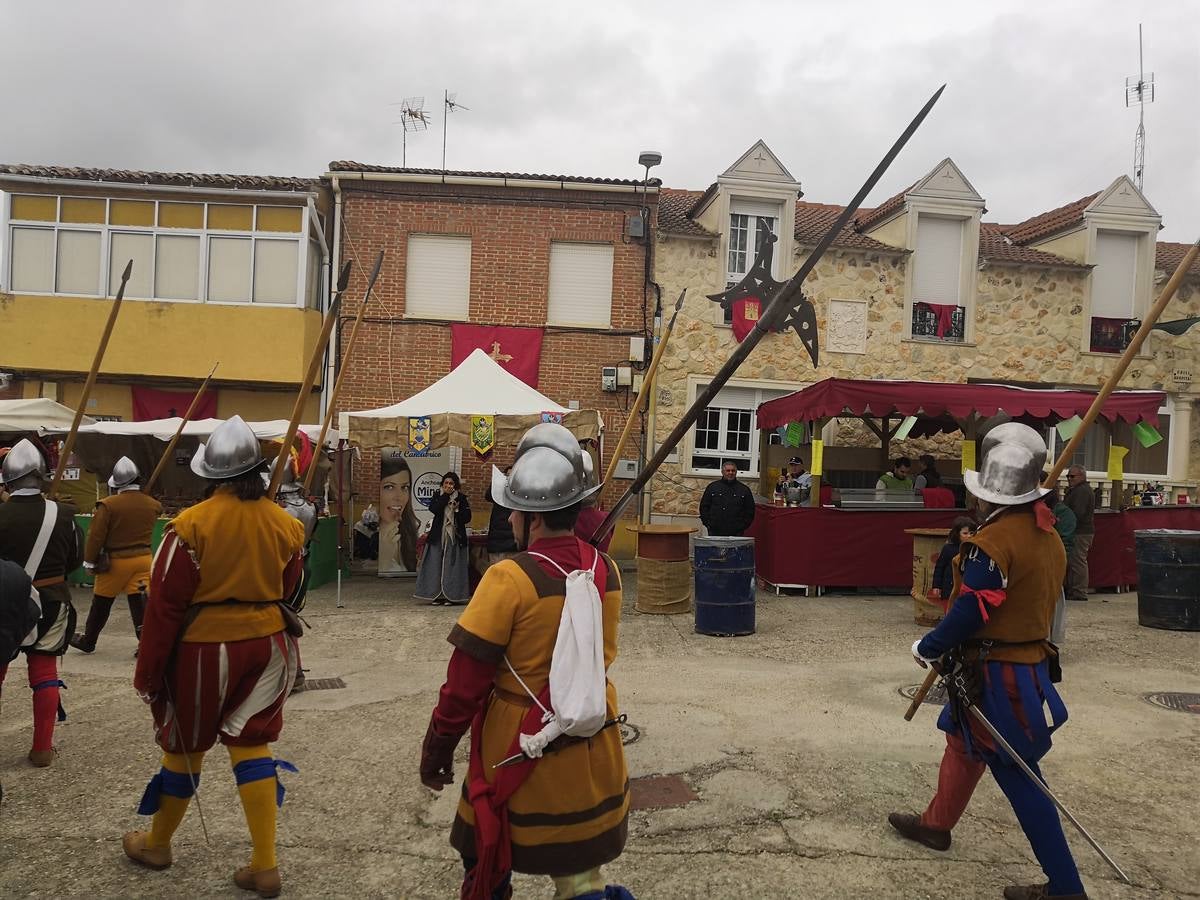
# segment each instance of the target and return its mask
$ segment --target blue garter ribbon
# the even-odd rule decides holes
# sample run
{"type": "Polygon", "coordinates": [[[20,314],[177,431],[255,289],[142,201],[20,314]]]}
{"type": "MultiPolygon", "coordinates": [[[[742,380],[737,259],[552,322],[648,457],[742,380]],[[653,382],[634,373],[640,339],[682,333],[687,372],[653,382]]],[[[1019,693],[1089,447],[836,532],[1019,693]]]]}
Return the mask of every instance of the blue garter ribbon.
{"type": "Polygon", "coordinates": [[[184,799],[192,797],[201,775],[190,776],[163,768],[150,780],[137,810],[140,815],[152,815],[160,809],[162,794],[184,799]]]}
{"type": "MultiPolygon", "coordinates": [[[[65,690],[67,687],[64,681],[57,678],[40,682],[32,686],[31,690],[35,692],[42,689],[56,686],[65,690]]],[[[56,714],[58,723],[67,720],[67,714],[60,698],[56,714]]]]}
{"type": "Polygon", "coordinates": [[[298,773],[298,769],[292,764],[286,760],[262,757],[243,761],[234,767],[235,780],[239,786],[248,783],[269,778],[274,778],[276,782],[276,796],[277,806],[282,806],[286,791],[277,773],[280,769],[293,773],[298,773]]]}

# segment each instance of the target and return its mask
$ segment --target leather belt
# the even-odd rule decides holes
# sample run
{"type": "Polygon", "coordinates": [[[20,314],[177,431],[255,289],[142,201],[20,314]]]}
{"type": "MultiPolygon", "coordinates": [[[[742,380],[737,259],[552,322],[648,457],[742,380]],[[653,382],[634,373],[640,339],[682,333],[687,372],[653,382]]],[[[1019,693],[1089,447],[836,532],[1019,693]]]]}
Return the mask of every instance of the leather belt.
{"type": "Polygon", "coordinates": [[[64,576],[51,576],[46,578],[35,580],[32,583],[33,587],[38,588],[51,586],[62,583],[65,583],[66,580],[64,576]]]}
{"type": "Polygon", "coordinates": [[[137,544],[139,545],[134,545],[119,547],[111,547],[105,549],[110,553],[125,552],[135,550],[143,550],[149,553],[151,549],[150,545],[137,544]]]}
{"type": "Polygon", "coordinates": [[[533,705],[533,701],[528,695],[516,693],[499,687],[494,687],[493,691],[497,697],[511,704],[528,708],[533,705]]]}

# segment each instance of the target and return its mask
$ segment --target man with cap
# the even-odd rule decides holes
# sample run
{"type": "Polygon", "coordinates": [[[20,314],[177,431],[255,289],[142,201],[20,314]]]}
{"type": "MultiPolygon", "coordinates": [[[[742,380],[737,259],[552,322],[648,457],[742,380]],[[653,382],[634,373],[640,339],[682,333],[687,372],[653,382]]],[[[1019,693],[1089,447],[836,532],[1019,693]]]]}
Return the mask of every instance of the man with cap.
{"type": "MultiPolygon", "coordinates": [[[[11,560],[24,568],[38,592],[41,611],[34,640],[23,645],[27,660],[29,685],[33,692],[34,735],[28,759],[36,767],[50,766],[54,758],[53,735],[56,719],[66,718],[60,704],[57,658],[65,653],[77,618],[65,578],[82,563],[83,536],[74,520],[74,509],[46,498],[42,493],[48,470],[40,451],[30,440],[22,439],[6,454],[0,467],[0,476],[11,499],[0,507],[0,558],[11,560]]],[[[0,686],[4,680],[10,660],[0,658],[0,686]]]]}
{"type": "Polygon", "coordinates": [[[172,865],[171,839],[196,791],[205,754],[217,740],[227,747],[253,847],[250,863],[233,873],[236,885],[265,897],[277,896],[282,886],[276,859],[276,808],[283,795],[276,768],[295,769],[272,755],[269,745],[281,734],[283,708],[298,668],[297,625],[283,605],[301,579],[304,527],[268,498],[261,473],[265,464],[254,432],[236,415],[216,428],[192,459],[191,471],[215,485],[211,496],[169,522],[153,564],[149,600],[134,680],[135,690],[151,706],[157,741],[163,750],[162,767],[146,789],[138,812],[154,816],[149,830],[125,833],[122,846],[130,860],[155,870],[172,865]]]}
{"type": "Polygon", "coordinates": [[[799,502],[806,500],[812,487],[812,475],[805,470],[805,464],[801,456],[792,456],[789,461],[785,471],[781,473],[777,486],[777,491],[782,491],[786,499],[792,502],[792,498],[799,502]],[[789,491],[793,492],[790,496],[789,491]]]}
{"type": "Polygon", "coordinates": [[[73,635],[70,645],[86,654],[94,652],[99,634],[105,626],[117,595],[126,594],[136,637],[140,638],[150,577],[152,532],[163,506],[151,496],[141,491],[139,469],[128,457],[122,457],[116,462],[108,482],[110,496],[97,502],[85,545],[83,565],[95,575],[92,603],[83,633],[73,635]]]}
{"type": "Polygon", "coordinates": [[[538,758],[527,755],[521,738],[536,734],[553,712],[550,696],[551,664],[571,578],[592,578],[601,603],[595,617],[602,628],[603,669],[614,661],[622,595],[619,571],[610,559],[572,533],[582,504],[602,488],[588,476],[577,440],[563,426],[545,422],[531,428],[519,442],[509,476],[494,468],[491,494],[507,508],[520,553],[489,568],[448,638],[455,649],[421,749],[420,781],[435,791],[452,782],[454,749],[467,729],[471,731],[470,763],[449,840],[462,856],[466,875],[463,898],[510,898],[512,871],[551,876],[558,898],[628,898],[626,889],[604,883],[599,867],[622,853],[626,838],[629,801],[626,766],[618,727],[616,690],[602,674],[606,724],[587,739],[562,735],[546,745],[538,758]]]}
{"type": "Polygon", "coordinates": [[[1054,806],[968,711],[958,691],[967,690],[973,703],[1035,772],[1051,745],[1051,733],[1067,720],[1067,710],[1055,687],[1055,649],[1046,641],[1066,567],[1065,550],[1053,527],[1053,516],[1040,498],[1047,492],[1039,483],[1046,456],[1045,444],[1035,430],[1015,422],[995,428],[984,441],[981,471],[964,471],[964,481],[987,518],[975,535],[963,540],[954,577],[957,598],[940,624],[912,646],[913,655],[922,667],[939,660],[952,694],[937,723],[948,734],[935,795],[922,815],[891,813],[888,821],[902,836],[937,850],[949,849],[952,829],[962,815],[984,770],[989,768],[1014,811],[1049,882],[1045,884],[1006,887],[1005,900],[1082,900],[1086,895],[1054,806]]]}

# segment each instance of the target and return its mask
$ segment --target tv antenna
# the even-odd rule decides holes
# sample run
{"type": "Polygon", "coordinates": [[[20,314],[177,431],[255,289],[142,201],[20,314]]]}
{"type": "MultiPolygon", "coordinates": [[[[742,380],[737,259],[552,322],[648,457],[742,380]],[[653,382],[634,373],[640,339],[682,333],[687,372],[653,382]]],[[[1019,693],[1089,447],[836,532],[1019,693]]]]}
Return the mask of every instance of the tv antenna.
{"type": "Polygon", "coordinates": [[[1146,104],[1154,101],[1155,92],[1154,73],[1144,73],[1142,39],[1142,27],[1139,23],[1139,72],[1137,76],[1127,76],[1125,95],[1127,109],[1135,103],[1139,105],[1139,123],[1135,137],[1134,164],[1134,172],[1137,189],[1142,190],[1143,183],[1145,144],[1144,109],[1146,104]]]}
{"type": "Polygon", "coordinates": [[[445,90],[444,95],[444,102],[445,114],[443,120],[443,143],[442,166],[443,173],[446,169],[446,126],[450,113],[460,109],[469,111],[469,108],[456,101],[457,93],[451,93],[445,90]]]}
{"type": "Polygon", "coordinates": [[[424,97],[407,97],[400,104],[401,119],[394,123],[402,126],[402,166],[406,168],[406,153],[407,133],[427,130],[429,122],[429,114],[423,110],[424,97]]]}

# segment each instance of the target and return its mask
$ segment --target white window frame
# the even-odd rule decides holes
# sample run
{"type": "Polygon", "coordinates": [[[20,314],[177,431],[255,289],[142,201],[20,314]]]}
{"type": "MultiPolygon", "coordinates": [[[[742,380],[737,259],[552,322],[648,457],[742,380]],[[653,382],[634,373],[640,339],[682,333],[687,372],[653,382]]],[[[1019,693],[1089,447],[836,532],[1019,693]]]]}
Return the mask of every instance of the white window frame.
{"type": "MultiPolygon", "coordinates": [[[[750,462],[747,470],[739,470],[738,478],[756,478],[760,476],[761,465],[760,452],[760,432],[757,421],[757,407],[763,402],[801,389],[802,384],[753,379],[732,379],[723,387],[755,390],[756,399],[751,412],[749,452],[722,450],[728,431],[728,409],[720,407],[718,448],[710,454],[696,448],[696,425],[689,428],[684,439],[684,456],[681,461],[682,473],[689,476],[708,477],[720,474],[720,468],[699,468],[692,465],[693,457],[699,452],[725,459],[745,459],[750,462]]],[[[712,376],[692,374],[688,376],[687,389],[687,403],[689,408],[694,403],[697,396],[711,382],[712,376]]]]}
{"type": "Polygon", "coordinates": [[[940,203],[922,198],[909,198],[907,209],[907,247],[911,252],[905,268],[905,339],[918,342],[954,346],[972,345],[975,340],[975,318],[979,253],[980,213],[978,207],[967,204],[940,203]],[[963,341],[950,341],[913,334],[913,306],[916,301],[914,294],[918,228],[919,220],[922,215],[961,221],[963,228],[959,272],[959,304],[964,310],[963,341]]]}
{"type": "MultiPolygon", "coordinates": [[[[1144,225],[1129,225],[1099,217],[1089,218],[1087,241],[1087,260],[1093,264],[1096,260],[1096,247],[1100,231],[1134,235],[1137,239],[1135,255],[1134,292],[1131,305],[1132,311],[1131,319],[1138,320],[1144,316],[1149,306],[1153,288],[1155,243],[1155,233],[1147,231],[1144,225]]],[[[1119,352],[1095,351],[1091,350],[1091,340],[1093,296],[1092,286],[1096,276],[1093,269],[1089,274],[1080,342],[1081,351],[1089,355],[1113,358],[1119,357],[1119,352]]],[[[1147,345],[1138,354],[1139,358],[1150,356],[1147,345]]]]}
{"type": "MultiPolygon", "coordinates": [[[[741,281],[754,263],[757,246],[758,224],[760,220],[769,220],[775,223],[771,232],[777,238],[772,259],[772,277],[779,279],[782,266],[783,241],[779,229],[787,208],[787,203],[764,198],[758,199],[734,197],[730,199],[722,250],[723,270],[723,291],[741,281]],[[747,231],[746,266],[744,271],[736,272],[730,268],[730,260],[734,216],[745,216],[747,220],[747,231]]],[[[730,326],[732,321],[732,311],[717,306],[717,324],[730,326]]]]}
{"type": "Polygon", "coordinates": [[[407,235],[405,243],[405,262],[406,272],[404,294],[405,317],[421,320],[437,319],[454,322],[470,322],[471,280],[475,250],[473,234],[418,232],[412,232],[407,235]],[[411,273],[410,267],[412,242],[413,238],[431,238],[450,239],[466,242],[467,248],[466,277],[467,291],[465,312],[460,316],[457,310],[449,311],[444,315],[432,315],[426,312],[418,313],[412,312],[409,294],[411,273]]]}
{"type": "MultiPolygon", "coordinates": [[[[251,197],[241,200],[208,201],[186,198],[166,200],[125,197],[77,197],[69,193],[53,195],[56,199],[56,214],[54,222],[13,219],[11,215],[12,197],[17,196],[48,196],[24,191],[0,191],[0,287],[7,291],[11,285],[11,251],[13,227],[33,227],[53,230],[55,234],[55,261],[51,284],[58,287],[57,259],[58,233],[63,230],[96,232],[101,236],[100,287],[104,294],[70,294],[55,290],[33,294],[37,296],[107,297],[113,268],[120,272],[126,261],[111,259],[111,234],[116,233],[153,235],[156,260],[158,236],[194,236],[200,240],[197,300],[150,297],[129,299],[165,303],[202,303],[212,305],[256,306],[283,309],[308,307],[305,292],[308,253],[312,250],[309,229],[309,216],[306,207],[274,203],[258,203],[251,197]],[[296,232],[241,230],[166,228],[157,225],[145,226],[61,222],[63,199],[102,199],[105,204],[105,223],[110,222],[112,200],[133,199],[154,204],[154,223],[158,222],[159,208],[162,203],[182,202],[201,205],[203,221],[207,226],[209,205],[243,205],[251,207],[256,227],[259,208],[297,209],[300,213],[300,230],[296,232]],[[251,240],[251,297],[245,301],[208,301],[208,244],[211,237],[243,238],[251,240]],[[296,296],[293,303],[254,302],[253,297],[254,245],[260,240],[298,241],[298,261],[296,277],[296,296]]],[[[155,285],[152,259],[151,294],[155,285]]]]}

